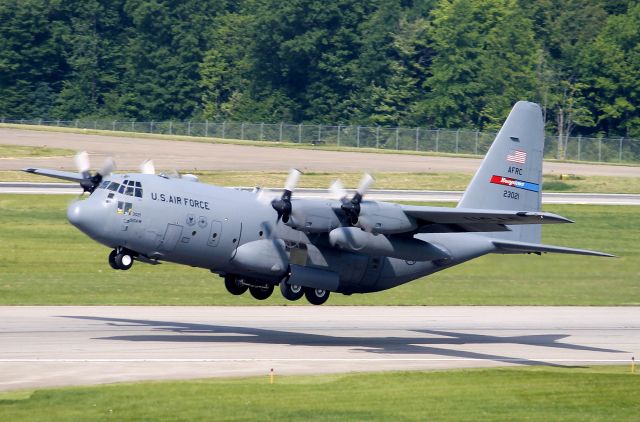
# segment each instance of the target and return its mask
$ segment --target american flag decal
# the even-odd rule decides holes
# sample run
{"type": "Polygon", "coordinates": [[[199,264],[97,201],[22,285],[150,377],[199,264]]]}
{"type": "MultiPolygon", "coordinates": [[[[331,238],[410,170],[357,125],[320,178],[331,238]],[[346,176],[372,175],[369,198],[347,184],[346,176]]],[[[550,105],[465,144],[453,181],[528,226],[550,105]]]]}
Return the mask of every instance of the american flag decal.
{"type": "Polygon", "coordinates": [[[512,150],[507,156],[507,161],[516,163],[521,164],[525,164],[527,155],[527,153],[523,151],[517,150],[512,150]]]}

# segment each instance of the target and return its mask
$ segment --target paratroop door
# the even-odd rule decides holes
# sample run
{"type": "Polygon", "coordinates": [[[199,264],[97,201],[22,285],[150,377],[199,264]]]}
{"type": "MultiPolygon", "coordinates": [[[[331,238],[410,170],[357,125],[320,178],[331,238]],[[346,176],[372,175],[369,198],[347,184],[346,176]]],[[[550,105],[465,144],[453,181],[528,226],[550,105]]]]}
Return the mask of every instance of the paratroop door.
{"type": "Polygon", "coordinates": [[[162,240],[160,244],[159,249],[166,251],[173,251],[176,245],[182,234],[183,226],[174,224],[168,224],[166,231],[162,240]]]}

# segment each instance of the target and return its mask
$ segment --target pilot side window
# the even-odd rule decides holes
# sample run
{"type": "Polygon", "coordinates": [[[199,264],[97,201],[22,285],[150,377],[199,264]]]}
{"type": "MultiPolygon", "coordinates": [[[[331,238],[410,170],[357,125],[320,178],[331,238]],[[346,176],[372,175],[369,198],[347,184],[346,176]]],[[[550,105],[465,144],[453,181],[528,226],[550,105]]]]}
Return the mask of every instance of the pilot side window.
{"type": "Polygon", "coordinates": [[[98,187],[98,189],[103,189],[107,187],[110,183],[109,181],[103,181],[98,187]]]}
{"type": "Polygon", "coordinates": [[[119,184],[115,182],[111,182],[107,187],[108,190],[113,191],[117,191],[119,186],[120,186],[119,184]]]}

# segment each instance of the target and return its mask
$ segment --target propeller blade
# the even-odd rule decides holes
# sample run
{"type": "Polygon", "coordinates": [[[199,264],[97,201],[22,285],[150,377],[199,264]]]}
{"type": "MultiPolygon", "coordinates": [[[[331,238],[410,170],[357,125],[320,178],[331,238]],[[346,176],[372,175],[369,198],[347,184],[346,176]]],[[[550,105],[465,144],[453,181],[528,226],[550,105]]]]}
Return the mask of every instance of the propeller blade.
{"type": "Polygon", "coordinates": [[[107,157],[104,162],[102,168],[97,172],[103,177],[105,177],[109,175],[116,169],[116,165],[114,159],[111,157],[107,157]]]}
{"type": "Polygon", "coordinates": [[[298,170],[294,168],[290,172],[285,184],[285,190],[287,190],[291,192],[294,191],[297,185],[299,180],[302,173],[298,170]]]}
{"type": "Polygon", "coordinates": [[[277,195],[271,192],[258,188],[256,191],[256,200],[262,204],[267,205],[271,205],[272,201],[278,197],[277,195]]]}
{"type": "Polygon", "coordinates": [[[142,174],[155,174],[155,167],[153,161],[149,159],[146,159],[140,166],[140,170],[142,174]]]}
{"type": "Polygon", "coordinates": [[[75,164],[79,173],[84,174],[88,172],[90,168],[90,162],[88,154],[86,151],[82,151],[78,153],[77,153],[74,158],[75,164]]]}
{"type": "Polygon", "coordinates": [[[364,196],[375,182],[375,180],[370,174],[366,173],[365,173],[363,177],[357,190],[357,193],[361,195],[359,196],[364,196]]]}
{"type": "Polygon", "coordinates": [[[329,192],[332,198],[339,200],[345,199],[347,195],[347,191],[345,190],[343,185],[340,179],[336,179],[330,186],[329,188],[329,192]]]}

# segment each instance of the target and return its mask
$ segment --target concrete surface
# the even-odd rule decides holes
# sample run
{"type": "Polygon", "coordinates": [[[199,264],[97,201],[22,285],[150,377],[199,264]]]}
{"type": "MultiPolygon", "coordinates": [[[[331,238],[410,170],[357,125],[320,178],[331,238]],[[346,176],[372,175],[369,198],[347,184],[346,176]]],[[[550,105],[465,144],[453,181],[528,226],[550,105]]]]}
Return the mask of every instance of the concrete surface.
{"type": "Polygon", "coordinates": [[[158,379],[195,378],[226,376],[267,375],[272,367],[277,375],[362,371],[461,368],[512,365],[581,365],[627,363],[640,352],[640,307],[334,307],[330,306],[244,307],[37,307],[0,307],[0,390],[158,379]]]}

